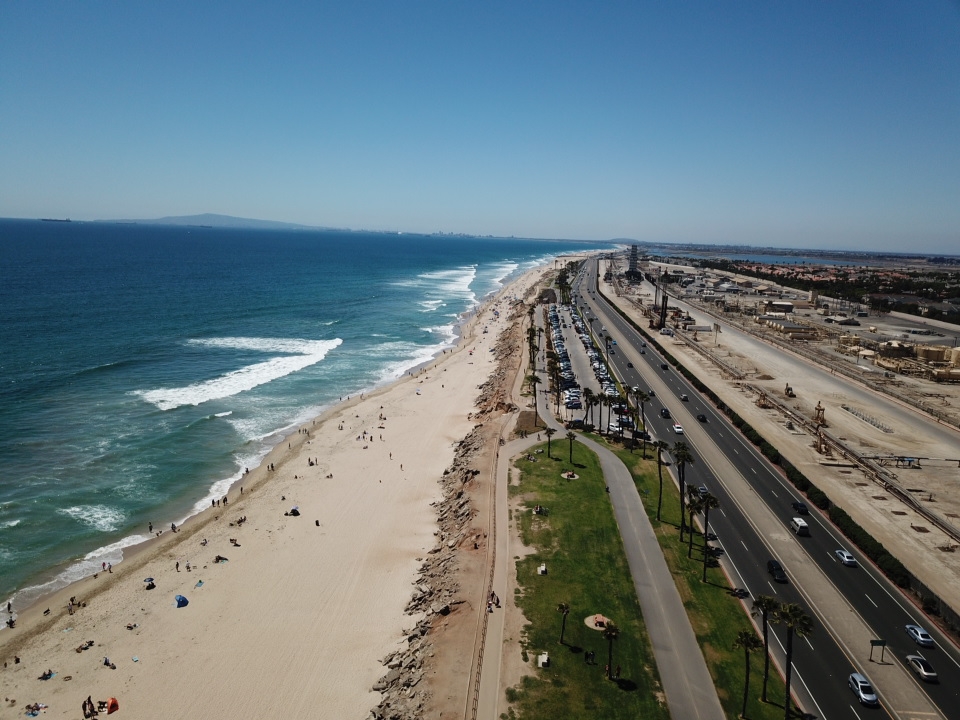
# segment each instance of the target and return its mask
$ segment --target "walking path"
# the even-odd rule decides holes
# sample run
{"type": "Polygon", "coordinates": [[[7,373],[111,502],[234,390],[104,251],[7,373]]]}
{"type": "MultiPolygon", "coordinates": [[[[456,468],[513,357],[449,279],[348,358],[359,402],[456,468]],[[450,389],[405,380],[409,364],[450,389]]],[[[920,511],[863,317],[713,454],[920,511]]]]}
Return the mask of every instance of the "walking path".
{"type": "MultiPolygon", "coordinates": [[[[721,720],[725,717],[712,680],[681,600],[629,471],[615,454],[579,434],[577,439],[599,455],[643,615],[671,716],[677,720],[721,720]]],[[[495,538],[496,554],[492,590],[508,603],[513,603],[506,591],[512,556],[510,552],[511,531],[508,521],[508,475],[510,460],[539,441],[530,437],[512,441],[501,447],[497,464],[495,510],[497,519],[495,538]]],[[[495,612],[489,618],[484,639],[483,663],[476,717],[485,720],[497,720],[502,692],[500,675],[504,652],[517,652],[518,648],[504,646],[504,612],[495,612]]],[[[563,431],[550,409],[547,394],[536,392],[538,413],[548,426],[563,431]]],[[[545,368],[540,368],[541,377],[546,377],[545,368]]]]}

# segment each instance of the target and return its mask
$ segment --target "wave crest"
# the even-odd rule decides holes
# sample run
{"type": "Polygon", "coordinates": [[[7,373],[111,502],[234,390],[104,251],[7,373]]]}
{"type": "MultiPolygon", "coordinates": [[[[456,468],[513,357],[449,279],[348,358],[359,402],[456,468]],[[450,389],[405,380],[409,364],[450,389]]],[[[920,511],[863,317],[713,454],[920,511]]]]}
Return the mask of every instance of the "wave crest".
{"type": "Polygon", "coordinates": [[[197,405],[213,400],[229,397],[267,383],[306,368],[323,360],[329,351],[342,344],[342,339],[319,340],[229,337],[191,340],[191,344],[211,347],[261,351],[267,353],[288,353],[269,360],[244,367],[213,379],[183,387],[136,391],[134,394],[164,411],[187,405],[197,405]]]}

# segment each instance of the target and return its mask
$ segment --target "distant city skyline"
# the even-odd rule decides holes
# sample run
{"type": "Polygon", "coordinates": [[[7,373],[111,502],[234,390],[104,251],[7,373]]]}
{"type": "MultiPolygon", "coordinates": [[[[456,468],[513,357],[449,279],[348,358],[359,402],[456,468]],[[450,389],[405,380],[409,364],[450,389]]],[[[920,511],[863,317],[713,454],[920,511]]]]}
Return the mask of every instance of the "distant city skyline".
{"type": "Polygon", "coordinates": [[[0,217],[144,218],[212,213],[314,226],[411,232],[941,254],[960,254],[960,3],[943,0],[911,5],[881,0],[871,3],[487,3],[477,6],[436,2],[292,5],[70,3],[4,3],[0,37],[0,217]]]}

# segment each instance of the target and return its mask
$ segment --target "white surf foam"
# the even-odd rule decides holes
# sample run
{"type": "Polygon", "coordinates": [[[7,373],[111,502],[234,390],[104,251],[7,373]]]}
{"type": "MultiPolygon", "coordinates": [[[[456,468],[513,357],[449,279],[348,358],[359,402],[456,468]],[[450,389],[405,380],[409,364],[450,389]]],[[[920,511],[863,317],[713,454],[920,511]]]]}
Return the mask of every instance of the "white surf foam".
{"type": "Polygon", "coordinates": [[[126,516],[117,509],[104,505],[80,505],[60,509],[56,512],[66,515],[102,532],[110,532],[120,528],[126,516]]]}
{"type": "Polygon", "coordinates": [[[187,405],[195,405],[232,396],[278,379],[322,361],[328,352],[341,344],[343,339],[321,340],[228,337],[197,340],[191,340],[191,344],[210,347],[260,351],[266,353],[287,353],[267,361],[247,366],[214,379],[183,387],[136,391],[134,394],[164,411],[187,405]]]}

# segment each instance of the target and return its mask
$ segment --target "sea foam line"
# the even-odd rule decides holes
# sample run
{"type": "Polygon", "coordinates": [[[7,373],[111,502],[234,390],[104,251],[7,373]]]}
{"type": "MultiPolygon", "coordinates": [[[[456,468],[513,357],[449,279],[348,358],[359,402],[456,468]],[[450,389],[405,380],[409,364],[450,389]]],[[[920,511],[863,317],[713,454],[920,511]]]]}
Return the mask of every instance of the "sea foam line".
{"type": "Polygon", "coordinates": [[[227,337],[195,340],[191,340],[190,344],[212,347],[259,351],[267,353],[288,353],[263,362],[247,366],[210,380],[181,387],[134,391],[136,395],[164,411],[187,405],[194,405],[235,395],[301,370],[322,361],[329,351],[342,344],[342,339],[319,340],[227,337]]]}

